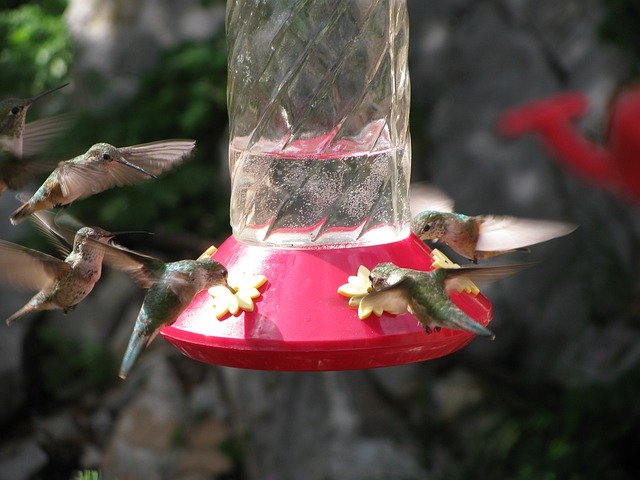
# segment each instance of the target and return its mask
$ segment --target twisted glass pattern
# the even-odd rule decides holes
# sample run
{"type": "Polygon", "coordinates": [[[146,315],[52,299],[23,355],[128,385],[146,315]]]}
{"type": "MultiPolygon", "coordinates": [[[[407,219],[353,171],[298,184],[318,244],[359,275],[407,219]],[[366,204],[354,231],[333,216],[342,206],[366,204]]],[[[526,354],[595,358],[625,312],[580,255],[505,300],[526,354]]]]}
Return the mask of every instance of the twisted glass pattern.
{"type": "Polygon", "coordinates": [[[410,143],[408,131],[409,99],[409,80],[407,67],[408,21],[405,0],[229,0],[227,6],[227,33],[229,53],[228,102],[230,121],[230,166],[232,182],[231,221],[235,237],[250,242],[297,246],[382,243],[403,238],[408,234],[410,219],[406,200],[410,167],[410,143]]]}

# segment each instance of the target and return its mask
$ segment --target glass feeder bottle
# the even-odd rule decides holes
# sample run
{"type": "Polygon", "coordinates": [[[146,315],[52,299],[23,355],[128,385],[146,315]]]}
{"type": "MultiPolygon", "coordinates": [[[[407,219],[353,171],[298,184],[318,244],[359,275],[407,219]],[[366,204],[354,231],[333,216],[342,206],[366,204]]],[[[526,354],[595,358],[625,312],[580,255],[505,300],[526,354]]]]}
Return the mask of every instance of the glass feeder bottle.
{"type": "Polygon", "coordinates": [[[352,246],[391,242],[408,236],[410,219],[407,201],[410,166],[410,142],[408,122],[410,88],[407,64],[408,20],[405,0],[229,0],[227,7],[228,69],[228,105],[230,125],[231,221],[234,236],[240,241],[258,244],[301,247],[342,244],[352,246]]]}

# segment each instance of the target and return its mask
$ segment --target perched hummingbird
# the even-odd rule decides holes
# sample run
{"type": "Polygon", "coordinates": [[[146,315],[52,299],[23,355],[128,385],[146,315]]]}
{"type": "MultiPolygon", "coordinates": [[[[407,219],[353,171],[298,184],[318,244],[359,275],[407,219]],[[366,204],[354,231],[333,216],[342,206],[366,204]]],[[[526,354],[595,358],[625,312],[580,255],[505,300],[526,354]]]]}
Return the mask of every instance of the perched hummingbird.
{"type": "Polygon", "coordinates": [[[54,309],[62,309],[66,312],[73,308],[89,294],[101,275],[104,251],[103,244],[115,235],[97,227],[82,227],[75,235],[72,251],[66,250],[66,258],[62,260],[53,256],[12,243],[0,240],[0,280],[6,281],[20,287],[38,291],[29,302],[6,320],[7,324],[30,312],[54,309]]]}
{"type": "Polygon", "coordinates": [[[33,97],[25,99],[8,98],[0,101],[0,193],[7,189],[16,190],[23,187],[32,176],[38,173],[44,172],[51,168],[51,162],[35,161],[29,157],[41,149],[54,137],[67,127],[70,117],[66,115],[60,115],[40,120],[26,124],[26,115],[29,108],[36,100],[67,85],[68,83],[43,92],[33,97]]]}
{"type": "Polygon", "coordinates": [[[99,143],[94,145],[85,153],[72,159],[60,162],[57,167],[49,176],[31,198],[15,211],[10,218],[14,225],[20,222],[27,216],[36,211],[69,204],[78,199],[90,196],[113,187],[137,183],[149,178],[156,178],[160,173],[176,166],[191,152],[195,144],[195,140],[166,140],[133,146],[117,148],[107,143],[99,143]]]}
{"type": "Polygon", "coordinates": [[[183,260],[167,263],[158,259],[123,249],[116,251],[109,249],[104,260],[111,266],[128,272],[139,285],[148,289],[139,313],[122,362],[119,375],[122,379],[126,378],[141,352],[155,337],[161,328],[174,322],[199,291],[223,284],[235,293],[227,283],[227,270],[222,264],[208,257],[202,257],[196,260],[183,260]]]}
{"type": "Polygon", "coordinates": [[[448,245],[459,254],[477,263],[477,259],[483,259],[517,250],[525,250],[528,246],[572,233],[578,225],[561,222],[525,219],[507,216],[493,216],[489,215],[467,216],[462,214],[427,210],[415,216],[412,222],[412,231],[423,240],[440,240],[448,245]]]}
{"type": "Polygon", "coordinates": [[[363,304],[371,306],[384,306],[385,310],[397,313],[407,311],[417,317],[428,334],[433,329],[438,330],[443,327],[468,331],[477,335],[494,338],[493,332],[473,320],[453,303],[447,294],[448,282],[458,277],[466,277],[473,281],[491,281],[506,277],[528,266],[527,264],[517,264],[502,266],[472,267],[449,269],[441,268],[430,271],[421,271],[403,268],[390,263],[382,263],[375,266],[370,275],[373,291],[362,299],[363,304]]]}

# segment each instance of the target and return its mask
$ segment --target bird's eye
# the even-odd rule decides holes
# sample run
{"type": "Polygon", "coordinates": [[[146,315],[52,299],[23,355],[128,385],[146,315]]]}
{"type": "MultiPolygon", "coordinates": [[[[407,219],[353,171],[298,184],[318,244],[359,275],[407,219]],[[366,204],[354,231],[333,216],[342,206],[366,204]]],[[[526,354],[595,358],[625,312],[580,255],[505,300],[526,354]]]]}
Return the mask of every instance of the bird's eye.
{"type": "Polygon", "coordinates": [[[111,160],[112,156],[106,153],[104,155],[103,153],[103,158],[106,162],[107,161],[111,160]]]}
{"type": "Polygon", "coordinates": [[[423,227],[423,232],[426,232],[430,230],[431,226],[430,224],[425,224],[423,227]]]}
{"type": "Polygon", "coordinates": [[[11,108],[11,114],[16,115],[20,112],[20,108],[18,106],[11,108]]]}

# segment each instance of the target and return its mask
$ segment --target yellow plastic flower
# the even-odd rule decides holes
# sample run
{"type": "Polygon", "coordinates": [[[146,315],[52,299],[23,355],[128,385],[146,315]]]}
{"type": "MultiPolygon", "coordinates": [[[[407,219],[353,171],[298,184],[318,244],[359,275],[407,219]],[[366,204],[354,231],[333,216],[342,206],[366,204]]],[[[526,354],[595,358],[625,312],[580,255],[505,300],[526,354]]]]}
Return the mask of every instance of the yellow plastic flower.
{"type": "MultiPolygon", "coordinates": [[[[479,288],[467,277],[462,276],[451,280],[447,284],[459,292],[465,292],[476,296],[479,292],[479,288]]],[[[457,269],[461,267],[452,261],[443,253],[437,249],[433,249],[432,253],[434,260],[431,267],[435,269],[440,268],[444,268],[457,269]]]]}
{"type": "Polygon", "coordinates": [[[198,259],[199,260],[201,259],[210,257],[212,255],[218,250],[216,246],[212,245],[206,251],[202,253],[198,259]]]}
{"type": "Polygon", "coordinates": [[[372,285],[369,276],[371,271],[362,265],[358,268],[357,275],[348,277],[348,283],[343,285],[338,288],[338,293],[349,298],[349,306],[358,308],[358,315],[360,319],[367,319],[373,312],[377,317],[381,316],[384,310],[384,305],[367,305],[362,300],[372,291],[372,285]]]}
{"type": "Polygon", "coordinates": [[[244,272],[230,272],[228,278],[227,283],[234,289],[235,295],[229,289],[223,286],[219,286],[213,287],[208,290],[213,299],[214,316],[219,319],[228,313],[235,315],[241,310],[251,312],[255,309],[253,300],[261,295],[259,288],[266,283],[267,279],[264,275],[248,274],[244,272]]]}

